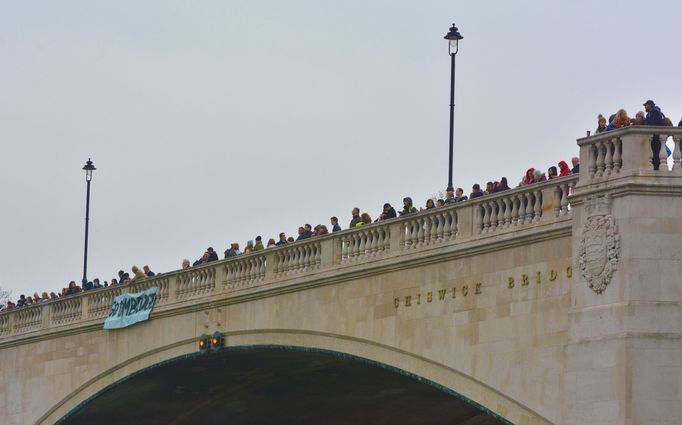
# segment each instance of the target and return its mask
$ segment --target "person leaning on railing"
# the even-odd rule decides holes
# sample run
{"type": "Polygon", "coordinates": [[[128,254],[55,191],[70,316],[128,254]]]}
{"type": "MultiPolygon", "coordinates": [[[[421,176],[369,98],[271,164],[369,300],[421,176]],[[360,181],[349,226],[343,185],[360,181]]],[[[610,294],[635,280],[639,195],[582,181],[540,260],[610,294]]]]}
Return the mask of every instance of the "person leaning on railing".
{"type": "MultiPolygon", "coordinates": [[[[654,100],[647,100],[643,105],[647,113],[644,123],[645,125],[654,126],[665,126],[665,117],[660,108],[661,107],[656,106],[654,100]]],[[[661,148],[661,143],[659,135],[654,135],[651,140],[652,158],[653,170],[659,170],[660,162],[659,152],[661,148]]]]}

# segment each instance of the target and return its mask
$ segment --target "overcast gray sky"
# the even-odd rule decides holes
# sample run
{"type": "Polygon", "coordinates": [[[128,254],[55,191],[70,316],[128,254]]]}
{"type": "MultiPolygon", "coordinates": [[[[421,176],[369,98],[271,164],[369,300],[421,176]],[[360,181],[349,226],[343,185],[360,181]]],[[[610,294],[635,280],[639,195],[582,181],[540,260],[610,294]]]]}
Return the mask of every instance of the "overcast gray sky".
{"type": "Polygon", "coordinates": [[[528,167],[545,169],[578,153],[575,139],[595,128],[597,112],[608,115],[623,106],[632,116],[646,99],[653,98],[676,124],[682,114],[681,2],[673,0],[604,2],[535,0],[486,2],[460,1],[125,1],[0,1],[0,129],[2,202],[0,212],[0,286],[19,294],[58,290],[82,276],[85,191],[84,162],[91,156],[97,168],[92,183],[88,277],[109,280],[119,269],[148,263],[157,273],[178,269],[182,258],[197,259],[209,245],[222,252],[232,240],[242,244],[260,234],[266,239],[282,231],[293,235],[302,223],[328,223],[329,216],[338,214],[345,229],[354,205],[376,217],[384,201],[397,205],[408,194],[421,206],[428,197],[447,186],[449,76],[450,64],[444,35],[454,21],[464,37],[457,59],[455,154],[455,185],[466,187],[505,176],[515,185],[528,167]]]}

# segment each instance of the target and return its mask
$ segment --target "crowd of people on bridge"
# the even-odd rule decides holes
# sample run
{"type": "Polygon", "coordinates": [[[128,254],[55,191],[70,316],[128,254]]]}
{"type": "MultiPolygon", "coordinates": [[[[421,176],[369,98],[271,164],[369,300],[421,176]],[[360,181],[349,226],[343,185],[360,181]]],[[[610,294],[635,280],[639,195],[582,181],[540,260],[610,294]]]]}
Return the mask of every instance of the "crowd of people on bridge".
{"type": "MultiPolygon", "coordinates": [[[[634,118],[630,118],[626,110],[621,108],[609,117],[608,122],[604,115],[598,113],[597,120],[598,124],[594,133],[597,134],[625,127],[637,125],[658,126],[668,126],[672,127],[674,125],[670,118],[666,117],[659,106],[657,106],[653,100],[647,100],[643,105],[646,111],[638,111],[634,118]]],[[[682,118],[677,126],[682,127],[682,118]]],[[[588,131],[588,136],[590,135],[588,131]]]]}
{"type": "MultiPolygon", "coordinates": [[[[411,197],[402,198],[402,209],[398,211],[390,203],[386,202],[375,220],[368,212],[363,212],[357,207],[352,209],[348,228],[352,229],[399,217],[418,213],[505,191],[511,189],[505,176],[498,181],[488,181],[484,189],[477,183],[472,186],[470,194],[466,195],[462,187],[448,189],[444,197],[434,197],[427,199],[424,207],[416,208],[411,197]]],[[[146,264],[141,270],[136,266],[132,266],[131,274],[120,269],[116,277],[102,283],[99,278],[78,285],[75,281],[69,282],[68,286],[57,292],[34,292],[33,296],[20,295],[16,302],[9,301],[4,305],[0,304],[0,311],[21,308],[54,300],[87,291],[115,285],[124,285],[155,275],[146,264]]],[[[225,259],[270,248],[279,247],[299,241],[321,236],[343,230],[337,217],[332,216],[328,225],[320,224],[313,226],[307,223],[297,229],[297,237],[287,236],[285,232],[280,233],[277,240],[272,237],[264,244],[262,236],[256,236],[254,240],[247,240],[242,252],[239,242],[233,242],[224,252],[225,259]]],[[[602,114],[598,114],[598,125],[594,135],[633,125],[672,126],[672,122],[662,112],[653,100],[648,100],[643,105],[646,112],[642,111],[637,112],[634,118],[630,118],[624,109],[620,109],[607,120],[602,114]]],[[[570,167],[566,161],[560,161],[555,165],[549,167],[546,173],[539,169],[529,167],[516,187],[538,183],[579,173],[580,166],[579,157],[572,157],[570,167]]],[[[213,247],[208,247],[200,258],[192,262],[188,259],[182,259],[181,268],[186,269],[219,260],[219,256],[213,247]]],[[[657,154],[661,144],[655,137],[652,141],[652,148],[657,154]]],[[[655,163],[658,155],[653,155],[655,163]]],[[[678,125],[682,127],[682,119],[678,125]]]]}
{"type": "MultiPolygon", "coordinates": [[[[674,125],[671,119],[665,116],[660,107],[652,100],[647,100],[643,105],[646,111],[638,111],[634,118],[630,118],[626,110],[621,108],[609,117],[608,124],[604,115],[598,113],[597,120],[598,125],[595,131],[595,135],[611,131],[630,126],[644,125],[651,126],[664,126],[673,127],[674,125]]],[[[658,136],[654,136],[651,141],[652,157],[652,161],[654,170],[658,170],[660,166],[660,158],[659,154],[661,147],[661,142],[658,136]]],[[[669,148],[665,146],[666,152],[669,157],[672,153],[669,148]]],[[[682,118],[677,126],[682,127],[682,118]]],[[[590,136],[589,130],[586,135],[590,136]]]]}
{"type": "MultiPolygon", "coordinates": [[[[386,202],[375,220],[368,212],[363,212],[357,207],[352,209],[348,230],[395,218],[432,210],[505,191],[511,189],[505,176],[498,181],[488,181],[484,189],[477,183],[472,186],[470,194],[466,195],[462,187],[447,191],[443,197],[433,197],[426,200],[424,207],[416,207],[411,197],[405,197],[402,201],[402,209],[398,211],[390,203],[386,202]]],[[[126,285],[141,279],[157,275],[146,265],[141,269],[133,265],[130,273],[120,270],[115,278],[101,282],[99,278],[84,282],[80,285],[72,281],[59,292],[36,292],[31,296],[20,295],[16,302],[9,301],[4,305],[0,305],[0,311],[26,307],[74,295],[83,292],[118,285],[126,285]]],[[[284,232],[279,233],[277,241],[272,237],[264,244],[262,236],[256,236],[254,240],[248,240],[241,251],[239,242],[233,242],[224,252],[225,259],[270,248],[279,247],[307,239],[321,236],[343,230],[337,217],[332,216],[328,225],[320,224],[313,226],[307,223],[297,229],[297,237],[289,236],[284,232]]],[[[558,162],[556,166],[549,167],[546,173],[534,168],[529,168],[516,187],[525,186],[573,174],[579,172],[579,159],[575,157],[571,160],[573,169],[564,161],[558,162]]],[[[182,259],[181,269],[186,269],[219,260],[218,252],[209,246],[199,258],[193,262],[188,259],[182,259]]]]}

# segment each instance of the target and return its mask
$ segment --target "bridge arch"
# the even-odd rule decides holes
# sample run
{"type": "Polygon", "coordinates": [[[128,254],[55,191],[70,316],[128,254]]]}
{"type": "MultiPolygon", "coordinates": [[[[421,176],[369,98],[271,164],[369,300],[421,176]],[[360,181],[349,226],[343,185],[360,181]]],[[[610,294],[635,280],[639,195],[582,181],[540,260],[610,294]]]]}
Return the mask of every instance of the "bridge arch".
{"type": "MultiPolygon", "coordinates": [[[[254,350],[270,350],[305,353],[317,353],[346,359],[393,372],[432,387],[471,405],[504,423],[519,424],[550,424],[548,420],[512,399],[460,372],[431,360],[388,346],[360,338],[317,332],[286,329],[263,329],[259,330],[225,332],[225,353],[254,350]]],[[[38,420],[37,424],[68,423],[68,419],[105,392],[151,370],[180,361],[200,356],[197,352],[197,338],[192,338],[154,349],[105,370],[60,401],[38,420]]]]}

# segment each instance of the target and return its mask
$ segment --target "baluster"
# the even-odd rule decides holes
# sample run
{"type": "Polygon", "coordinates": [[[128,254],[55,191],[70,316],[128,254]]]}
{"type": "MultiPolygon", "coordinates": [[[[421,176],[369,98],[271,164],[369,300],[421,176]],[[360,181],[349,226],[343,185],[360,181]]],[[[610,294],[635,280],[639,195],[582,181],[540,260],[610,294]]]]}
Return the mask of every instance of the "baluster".
{"type": "Polygon", "coordinates": [[[294,269],[296,261],[296,247],[292,247],[287,251],[286,256],[286,273],[287,275],[291,275],[294,273],[294,269]]]}
{"type": "Polygon", "coordinates": [[[277,276],[280,277],[285,275],[286,273],[287,265],[286,260],[287,262],[287,254],[286,249],[284,249],[277,253],[277,276]]]}
{"type": "Polygon", "coordinates": [[[385,251],[389,251],[390,249],[390,227],[386,226],[383,231],[384,237],[383,236],[384,241],[383,250],[385,251]]]}
{"type": "Polygon", "coordinates": [[[358,242],[357,246],[358,246],[357,254],[357,258],[360,259],[365,253],[366,244],[364,234],[362,231],[357,234],[358,242]]]}
{"type": "Polygon", "coordinates": [[[359,239],[359,234],[360,233],[356,232],[349,237],[349,260],[354,261],[356,260],[358,255],[359,249],[360,240],[359,239]]]}
{"type": "Polygon", "coordinates": [[[570,189],[570,185],[566,184],[561,192],[562,192],[561,203],[561,215],[565,215],[568,214],[568,194],[570,189]]]}
{"type": "Polygon", "coordinates": [[[344,263],[346,261],[347,253],[347,238],[345,237],[339,237],[340,257],[340,263],[344,263]]]}
{"type": "Polygon", "coordinates": [[[289,275],[291,274],[291,270],[292,262],[291,264],[293,252],[294,248],[288,248],[284,254],[284,270],[283,270],[285,275],[289,275]]]}
{"type": "Polygon", "coordinates": [[[407,249],[411,248],[412,242],[411,238],[412,226],[410,221],[403,223],[404,228],[404,232],[405,236],[404,243],[403,245],[405,249],[407,249]]]}
{"type": "Polygon", "coordinates": [[[310,245],[306,245],[302,247],[301,248],[301,267],[299,267],[299,270],[303,272],[308,271],[310,268],[310,245]]]}
{"type": "Polygon", "coordinates": [[[540,221],[542,214],[542,191],[540,190],[536,190],[535,193],[534,216],[533,221],[536,222],[540,221]]]}
{"type": "Polygon", "coordinates": [[[249,266],[249,278],[247,284],[252,285],[256,279],[257,278],[259,265],[258,264],[258,257],[253,257],[255,258],[250,259],[249,266]]]}
{"type": "Polygon", "coordinates": [[[597,143],[597,150],[596,169],[597,167],[596,176],[598,178],[602,177],[604,172],[605,166],[604,162],[605,150],[604,143],[605,142],[601,141],[597,143]]]}
{"type": "Polygon", "coordinates": [[[438,239],[438,228],[439,218],[441,214],[433,214],[428,217],[429,225],[429,235],[428,239],[430,244],[435,243],[438,239]]]}
{"type": "Polygon", "coordinates": [[[524,194],[526,199],[525,206],[525,211],[523,224],[527,224],[532,222],[534,207],[533,196],[532,192],[528,192],[524,194]]]}
{"type": "Polygon", "coordinates": [[[408,227],[408,231],[407,240],[409,240],[409,247],[411,248],[415,248],[416,246],[416,236],[418,232],[418,229],[416,223],[414,219],[413,219],[409,221],[408,227]]]}
{"type": "Polygon", "coordinates": [[[672,152],[673,162],[671,171],[677,174],[682,174],[682,170],[680,169],[681,165],[682,155],[682,136],[672,136],[673,146],[672,152]]]}
{"type": "Polygon", "coordinates": [[[289,267],[288,274],[290,275],[294,275],[297,271],[297,269],[300,263],[300,247],[293,247],[290,252],[289,255],[289,267]]]}
{"type": "Polygon", "coordinates": [[[370,245],[370,253],[372,257],[376,256],[377,251],[379,250],[378,239],[379,235],[377,229],[372,229],[374,230],[369,231],[370,245]]]}
{"type": "Polygon", "coordinates": [[[667,156],[666,145],[667,137],[669,136],[661,134],[663,135],[660,135],[661,147],[659,152],[660,164],[661,168],[658,169],[661,170],[667,171],[667,156]]]}
{"type": "Polygon", "coordinates": [[[517,226],[520,225],[524,224],[525,218],[526,197],[524,193],[520,193],[517,195],[518,205],[518,213],[517,226]]]}
{"type": "Polygon", "coordinates": [[[594,145],[589,146],[588,151],[588,172],[590,179],[594,179],[596,173],[596,169],[597,147],[595,143],[594,145]]]}
{"type": "Polygon", "coordinates": [[[236,276],[235,283],[235,287],[239,287],[242,286],[244,280],[244,276],[245,272],[244,267],[245,260],[244,259],[240,259],[235,265],[236,276]]]}
{"type": "Polygon", "coordinates": [[[317,243],[313,245],[313,252],[312,250],[313,257],[312,259],[314,268],[317,268],[321,263],[321,244],[317,243]]]}
{"type": "Polygon", "coordinates": [[[249,267],[248,262],[249,264],[250,259],[241,259],[235,263],[235,270],[236,274],[235,285],[237,287],[245,286],[243,285],[248,281],[249,277],[249,267]]]}
{"type": "Polygon", "coordinates": [[[319,253],[319,249],[317,243],[310,245],[310,268],[313,269],[317,268],[318,264],[318,261],[317,261],[319,253]]]}
{"type": "Polygon", "coordinates": [[[611,140],[604,141],[605,156],[604,160],[605,164],[605,175],[610,177],[613,167],[613,153],[612,149],[613,145],[611,140]]]}
{"type": "Polygon", "coordinates": [[[432,224],[435,230],[435,234],[434,238],[440,240],[447,237],[445,234],[448,229],[446,221],[447,217],[447,213],[440,213],[434,216],[436,221],[432,224]]]}
{"type": "Polygon", "coordinates": [[[504,223],[505,217],[505,204],[502,198],[499,198],[497,201],[498,212],[497,221],[497,229],[500,230],[504,228],[505,222],[504,223]]]}
{"type": "Polygon", "coordinates": [[[449,212],[445,214],[449,221],[449,227],[448,238],[450,239],[454,239],[458,233],[458,220],[457,211],[455,210],[450,210],[449,212]]]}
{"type": "Polygon", "coordinates": [[[418,232],[417,230],[417,245],[420,246],[420,247],[424,245],[425,227],[425,223],[423,218],[417,218],[416,220],[418,232]]]}
{"type": "Polygon", "coordinates": [[[554,200],[553,205],[554,203],[553,210],[554,208],[555,217],[559,217],[561,213],[562,188],[561,186],[558,186],[554,188],[554,200]]]}
{"type": "Polygon", "coordinates": [[[512,203],[511,212],[511,217],[510,226],[515,226],[519,224],[519,210],[520,200],[518,195],[516,195],[511,198],[511,205],[512,203]]]}
{"type": "Polygon", "coordinates": [[[489,232],[490,224],[490,214],[487,203],[482,203],[480,208],[483,208],[484,215],[483,216],[483,228],[482,233],[487,233],[489,232]]]}
{"type": "Polygon", "coordinates": [[[622,142],[620,138],[616,137],[613,141],[613,150],[614,148],[613,157],[613,167],[614,173],[619,173],[622,165],[622,142]]]}
{"type": "Polygon", "coordinates": [[[510,198],[506,197],[501,201],[504,203],[503,228],[508,228],[510,227],[511,219],[511,204],[512,202],[510,198]]]}
{"type": "Polygon", "coordinates": [[[486,206],[486,210],[490,211],[489,212],[489,219],[490,225],[488,229],[488,232],[492,232],[495,230],[496,226],[496,219],[497,215],[495,210],[495,206],[493,202],[485,202],[486,206]]]}

